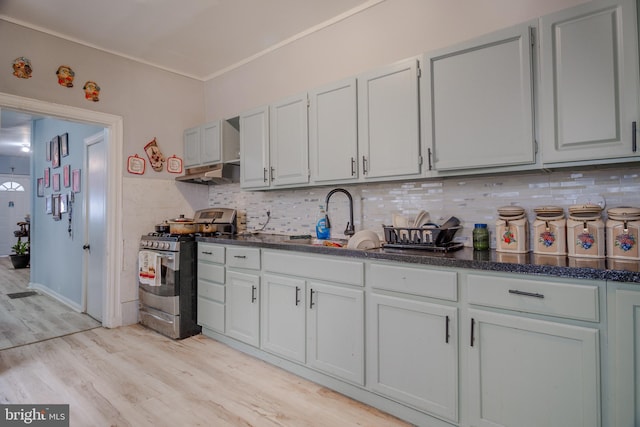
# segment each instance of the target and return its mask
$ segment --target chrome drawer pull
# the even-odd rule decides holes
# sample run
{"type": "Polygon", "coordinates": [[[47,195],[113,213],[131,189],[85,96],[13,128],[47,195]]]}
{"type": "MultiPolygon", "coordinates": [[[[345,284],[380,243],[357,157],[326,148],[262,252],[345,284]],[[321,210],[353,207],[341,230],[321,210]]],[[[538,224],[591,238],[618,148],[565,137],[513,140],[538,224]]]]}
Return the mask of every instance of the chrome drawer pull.
{"type": "Polygon", "coordinates": [[[539,293],[533,293],[522,291],[510,289],[508,292],[511,294],[521,295],[524,296],[528,296],[543,299],[544,297],[544,295],[539,293]]]}
{"type": "Polygon", "coordinates": [[[211,255],[213,254],[212,252],[204,251],[201,253],[207,255],[211,255]]]}
{"type": "Polygon", "coordinates": [[[246,256],[242,255],[235,255],[234,258],[245,259],[246,259],[246,256]]]}

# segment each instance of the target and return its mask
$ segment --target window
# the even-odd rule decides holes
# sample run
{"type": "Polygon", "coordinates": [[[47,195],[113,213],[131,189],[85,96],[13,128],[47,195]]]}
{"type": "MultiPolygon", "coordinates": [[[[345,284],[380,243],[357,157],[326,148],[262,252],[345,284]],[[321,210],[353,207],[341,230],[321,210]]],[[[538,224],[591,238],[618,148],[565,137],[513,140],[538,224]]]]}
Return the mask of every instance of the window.
{"type": "Polygon", "coordinates": [[[0,191],[25,191],[24,187],[20,184],[16,182],[12,181],[7,181],[1,184],[0,185],[0,191]]]}

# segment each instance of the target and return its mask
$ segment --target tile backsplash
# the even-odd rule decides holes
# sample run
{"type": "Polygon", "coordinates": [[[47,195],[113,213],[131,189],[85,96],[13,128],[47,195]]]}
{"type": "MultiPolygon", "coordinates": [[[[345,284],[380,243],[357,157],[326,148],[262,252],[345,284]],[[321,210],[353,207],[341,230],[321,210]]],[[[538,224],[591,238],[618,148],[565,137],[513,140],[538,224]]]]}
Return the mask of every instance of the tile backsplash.
{"type": "MultiPolygon", "coordinates": [[[[382,237],[382,224],[391,225],[393,213],[403,214],[412,220],[422,208],[429,212],[433,222],[441,223],[451,216],[457,216],[463,223],[463,229],[458,232],[456,239],[471,247],[471,233],[475,223],[487,223],[492,237],[492,247],[496,248],[494,234],[498,206],[517,205],[525,208],[530,224],[535,220],[534,208],[549,205],[564,207],[566,213],[569,206],[588,202],[602,204],[606,208],[622,206],[640,206],[640,166],[634,166],[570,169],[556,171],[487,176],[477,176],[362,184],[342,185],[353,195],[355,230],[372,229],[382,237]]],[[[327,193],[337,186],[265,191],[242,191],[238,184],[209,186],[209,207],[231,207],[239,210],[239,231],[262,229],[266,232],[287,235],[314,234],[319,204],[324,204],[327,193]],[[271,214],[267,223],[267,210],[271,214]]],[[[328,212],[331,220],[333,238],[342,238],[349,217],[347,197],[337,192],[330,200],[328,212]]]]}

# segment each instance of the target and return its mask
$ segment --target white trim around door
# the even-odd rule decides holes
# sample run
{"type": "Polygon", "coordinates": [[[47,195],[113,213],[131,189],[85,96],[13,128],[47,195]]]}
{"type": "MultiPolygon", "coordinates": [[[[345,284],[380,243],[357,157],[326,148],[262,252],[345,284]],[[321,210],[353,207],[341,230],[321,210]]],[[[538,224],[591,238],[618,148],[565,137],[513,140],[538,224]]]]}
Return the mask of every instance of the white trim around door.
{"type": "Polygon", "coordinates": [[[28,98],[12,95],[0,92],[0,106],[28,113],[47,116],[101,126],[105,127],[108,131],[108,141],[107,148],[109,173],[107,178],[106,237],[106,245],[105,282],[106,286],[103,313],[103,327],[117,327],[122,325],[122,309],[120,301],[120,273],[122,269],[122,202],[121,197],[123,157],[123,118],[119,116],[28,98]]]}

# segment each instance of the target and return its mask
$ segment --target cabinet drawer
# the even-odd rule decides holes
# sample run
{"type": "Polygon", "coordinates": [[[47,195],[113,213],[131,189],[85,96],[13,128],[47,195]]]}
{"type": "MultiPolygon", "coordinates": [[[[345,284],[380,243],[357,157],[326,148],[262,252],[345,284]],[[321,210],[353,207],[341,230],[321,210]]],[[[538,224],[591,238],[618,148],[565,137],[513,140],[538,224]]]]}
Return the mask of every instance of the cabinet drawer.
{"type": "Polygon", "coordinates": [[[223,265],[212,264],[207,262],[198,262],[198,279],[202,279],[213,282],[224,284],[225,282],[225,270],[223,265]]]}
{"type": "Polygon", "coordinates": [[[199,297],[205,298],[216,301],[221,303],[225,303],[225,286],[221,284],[211,283],[202,280],[198,280],[198,288],[197,292],[199,297]]]}
{"type": "Polygon", "coordinates": [[[552,316],[598,322],[599,318],[598,287],[594,285],[579,285],[560,282],[531,280],[514,278],[471,274],[467,279],[469,303],[474,304],[552,316]]]}
{"type": "Polygon", "coordinates": [[[225,306],[223,304],[198,297],[197,302],[198,305],[197,310],[197,323],[202,326],[224,334],[225,324],[225,306]]]}
{"type": "Polygon", "coordinates": [[[371,264],[367,280],[374,288],[383,289],[405,293],[448,300],[453,301],[457,301],[457,274],[456,272],[409,267],[378,264],[371,264]]]}
{"type": "Polygon", "coordinates": [[[223,246],[216,245],[198,242],[197,246],[198,256],[197,255],[198,260],[201,260],[223,264],[224,264],[225,260],[225,247],[223,246]]]}
{"type": "Polygon", "coordinates": [[[264,251],[263,256],[264,270],[271,272],[292,275],[312,279],[317,279],[359,286],[363,286],[364,280],[364,268],[362,262],[352,261],[348,261],[325,256],[312,256],[298,255],[285,252],[273,251],[264,251]]]}
{"type": "Polygon", "coordinates": [[[227,247],[227,265],[230,267],[242,268],[258,270],[260,269],[260,250],[257,248],[231,247],[227,247]]]}

